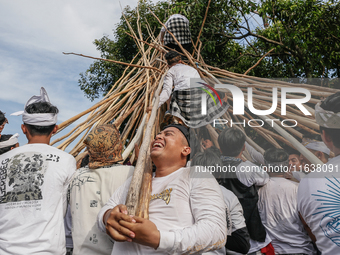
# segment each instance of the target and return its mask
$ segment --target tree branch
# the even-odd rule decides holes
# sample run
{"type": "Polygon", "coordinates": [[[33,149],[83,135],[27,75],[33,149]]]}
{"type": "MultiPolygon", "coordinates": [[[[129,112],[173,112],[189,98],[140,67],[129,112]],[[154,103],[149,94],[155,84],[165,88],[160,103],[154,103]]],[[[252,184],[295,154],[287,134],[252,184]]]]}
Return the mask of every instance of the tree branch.
{"type": "Polygon", "coordinates": [[[257,62],[257,63],[247,70],[244,74],[245,75],[247,75],[247,73],[257,66],[257,64],[258,66],[260,62],[268,55],[274,50],[276,49],[274,48],[272,48],[272,49],[261,57],[257,62]]]}
{"type": "Polygon", "coordinates": [[[115,63],[129,66],[134,67],[141,68],[152,69],[157,71],[161,73],[163,73],[164,72],[155,67],[147,66],[143,66],[139,65],[131,64],[124,62],[113,60],[101,58],[93,57],[81,54],[70,52],[72,53],[67,53],[63,52],[64,55],[75,55],[88,58],[99,60],[110,62],[111,62],[115,63]]]}

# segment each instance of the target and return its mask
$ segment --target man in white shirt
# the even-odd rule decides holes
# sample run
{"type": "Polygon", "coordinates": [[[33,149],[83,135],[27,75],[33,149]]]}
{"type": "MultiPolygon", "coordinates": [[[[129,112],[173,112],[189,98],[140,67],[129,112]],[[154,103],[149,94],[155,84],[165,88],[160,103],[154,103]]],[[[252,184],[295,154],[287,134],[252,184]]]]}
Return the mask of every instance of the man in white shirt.
{"type": "MultiPolygon", "coordinates": [[[[174,51],[170,51],[164,55],[169,67],[169,69],[164,78],[163,86],[158,107],[162,105],[170,99],[171,101],[167,108],[169,111],[165,116],[164,120],[165,124],[171,116],[174,116],[177,121],[184,124],[189,127],[196,128],[207,125],[223,115],[229,107],[225,93],[219,93],[209,85],[200,79],[200,75],[196,69],[182,62],[180,54],[174,51]],[[206,93],[207,89],[213,91],[210,93],[213,97],[207,97],[206,105],[207,111],[206,115],[201,113],[202,95],[206,93]]],[[[150,111],[153,107],[151,106],[146,110],[150,111]]]]}
{"type": "Polygon", "coordinates": [[[93,254],[100,255],[108,255],[112,253],[113,243],[106,234],[99,230],[96,225],[97,216],[100,210],[105,204],[116,190],[119,187],[133,174],[134,167],[122,165],[123,159],[121,155],[123,147],[118,129],[113,124],[106,124],[95,127],[89,134],[84,142],[86,145],[89,156],[89,161],[88,165],[77,170],[70,186],[70,199],[71,211],[73,222],[72,232],[74,248],[73,255],[89,255],[93,254]]]}
{"type": "Polygon", "coordinates": [[[270,238],[266,235],[266,231],[261,221],[257,205],[258,199],[257,187],[265,185],[268,182],[269,178],[268,174],[262,169],[249,161],[243,162],[241,158],[246,146],[245,144],[246,138],[244,134],[241,130],[234,127],[223,130],[219,135],[218,141],[222,154],[221,158],[223,162],[223,166],[226,167],[226,171],[222,172],[215,172],[215,177],[221,185],[230,190],[236,195],[242,205],[247,228],[250,236],[250,248],[249,253],[257,252],[258,251],[270,244],[270,238]]]}
{"type": "Polygon", "coordinates": [[[268,236],[269,235],[276,254],[313,254],[314,250],[311,240],[304,229],[303,225],[298,216],[296,195],[297,196],[298,183],[286,179],[284,173],[289,170],[288,155],[283,149],[272,148],[265,151],[264,156],[269,173],[270,179],[267,184],[259,189],[259,197],[258,206],[262,222],[266,228],[268,236]]]}
{"type": "MultiPolygon", "coordinates": [[[[324,163],[327,163],[330,155],[330,151],[328,147],[323,143],[325,142],[314,140],[308,139],[308,141],[307,142],[303,142],[303,145],[310,151],[319,159],[324,163]]],[[[300,154],[300,159],[301,165],[299,169],[295,168],[296,169],[291,169],[291,173],[294,178],[299,182],[300,182],[302,178],[306,177],[306,175],[313,171],[315,167],[307,158],[302,155],[304,154],[300,154]]]]}
{"type": "Polygon", "coordinates": [[[127,182],[116,191],[98,215],[98,225],[101,230],[106,231],[116,241],[111,255],[127,254],[125,255],[140,254],[146,255],[153,254],[181,254],[185,253],[214,254],[214,250],[220,249],[225,245],[226,237],[226,217],[225,206],[219,185],[211,175],[194,171],[186,166],[187,158],[191,150],[189,146],[189,131],[184,126],[172,124],[159,133],[151,144],[151,158],[156,167],[155,175],[152,181],[152,194],[149,209],[149,220],[133,216],[128,216],[126,206],[124,205],[131,179],[130,177],[127,182]]]}
{"type": "Polygon", "coordinates": [[[321,166],[301,180],[298,190],[298,210],[302,218],[311,231],[311,235],[322,254],[340,254],[340,234],[339,227],[340,223],[339,210],[339,198],[340,190],[339,186],[340,180],[339,168],[340,162],[340,92],[327,97],[323,102],[317,104],[315,108],[315,114],[316,120],[320,127],[321,135],[322,139],[326,145],[336,156],[330,160],[324,165],[321,166]]]}
{"type": "Polygon", "coordinates": [[[66,212],[67,206],[66,194],[69,183],[76,168],[76,161],[72,155],[48,145],[51,137],[58,129],[57,120],[58,109],[50,103],[46,91],[42,87],[40,96],[34,96],[26,103],[24,111],[15,113],[17,115],[22,115],[23,123],[21,127],[28,140],[27,144],[0,155],[0,175],[1,179],[0,194],[0,255],[7,255],[19,254],[32,255],[39,254],[62,255],[66,254],[64,224],[63,218],[66,212]]]}

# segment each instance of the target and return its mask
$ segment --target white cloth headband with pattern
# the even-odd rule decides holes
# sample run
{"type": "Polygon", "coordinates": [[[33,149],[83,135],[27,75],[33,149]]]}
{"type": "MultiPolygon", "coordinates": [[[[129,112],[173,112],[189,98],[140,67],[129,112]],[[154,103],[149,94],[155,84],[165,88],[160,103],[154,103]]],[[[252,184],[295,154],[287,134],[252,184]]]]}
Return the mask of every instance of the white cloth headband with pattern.
{"type": "MultiPolygon", "coordinates": [[[[19,111],[11,114],[11,115],[18,116],[22,115],[22,119],[25,124],[33,125],[38,126],[49,126],[53,125],[57,123],[57,115],[59,114],[53,113],[37,113],[31,114],[27,113],[24,109],[24,111],[19,111]]],[[[39,96],[35,95],[30,98],[25,105],[25,110],[28,105],[29,105],[33,103],[42,102],[46,102],[50,103],[50,101],[46,91],[43,87],[41,87],[40,94],[39,96]]]]}

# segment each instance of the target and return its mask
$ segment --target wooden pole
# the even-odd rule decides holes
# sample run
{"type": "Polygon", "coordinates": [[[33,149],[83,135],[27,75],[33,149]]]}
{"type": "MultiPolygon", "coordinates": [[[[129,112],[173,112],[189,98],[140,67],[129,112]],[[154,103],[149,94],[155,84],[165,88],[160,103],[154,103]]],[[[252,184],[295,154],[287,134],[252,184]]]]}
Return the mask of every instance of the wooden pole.
{"type": "Polygon", "coordinates": [[[144,171],[145,163],[147,159],[147,151],[150,150],[151,134],[152,130],[156,117],[159,101],[159,94],[163,84],[164,73],[158,86],[157,90],[155,94],[156,99],[152,109],[150,118],[148,122],[143,142],[141,146],[139,155],[129,189],[125,204],[127,208],[129,215],[136,215],[137,207],[139,204],[140,194],[141,190],[144,171]]]}

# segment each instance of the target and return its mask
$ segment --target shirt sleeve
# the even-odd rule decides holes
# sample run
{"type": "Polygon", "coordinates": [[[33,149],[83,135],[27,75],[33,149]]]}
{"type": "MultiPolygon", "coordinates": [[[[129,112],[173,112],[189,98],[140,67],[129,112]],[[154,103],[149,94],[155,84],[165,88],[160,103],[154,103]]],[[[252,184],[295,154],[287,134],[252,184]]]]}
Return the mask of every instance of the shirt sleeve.
{"type": "Polygon", "coordinates": [[[242,163],[238,166],[238,170],[236,173],[238,180],[246,186],[249,187],[253,185],[260,186],[264,186],[269,180],[269,176],[266,171],[254,164],[248,161],[242,163]]]}
{"type": "Polygon", "coordinates": [[[245,220],[243,212],[243,209],[237,197],[234,195],[233,199],[232,197],[231,208],[229,208],[231,216],[232,228],[232,230],[233,232],[239,229],[246,227],[245,220]]]}
{"type": "Polygon", "coordinates": [[[157,250],[166,254],[190,254],[197,253],[201,254],[210,250],[216,250],[224,247],[227,237],[226,213],[225,206],[221,190],[215,178],[204,178],[195,176],[197,177],[191,177],[190,201],[191,209],[194,219],[194,225],[183,229],[176,229],[168,231],[160,231],[160,243],[157,250]]]}
{"type": "Polygon", "coordinates": [[[63,213],[64,217],[65,217],[68,205],[68,192],[69,186],[76,172],[76,162],[75,158],[71,156],[69,161],[67,163],[68,170],[67,175],[63,188],[63,213]]]}
{"type": "Polygon", "coordinates": [[[125,202],[130,184],[132,179],[132,176],[126,180],[125,183],[116,190],[109,200],[102,208],[99,212],[97,216],[97,225],[100,230],[105,233],[106,231],[106,227],[103,222],[103,218],[106,211],[113,208],[118,205],[121,204],[125,204],[125,202]]]}
{"type": "Polygon", "coordinates": [[[251,157],[254,162],[260,164],[265,165],[265,163],[263,155],[259,152],[253,147],[249,144],[246,142],[245,141],[246,148],[249,153],[251,157]]]}
{"type": "Polygon", "coordinates": [[[166,102],[170,97],[172,92],[173,82],[174,79],[173,74],[171,71],[171,69],[169,69],[169,70],[165,77],[164,76],[163,87],[161,94],[160,95],[160,99],[159,103],[158,108],[166,102]]]}

